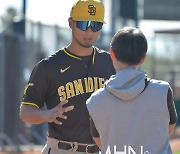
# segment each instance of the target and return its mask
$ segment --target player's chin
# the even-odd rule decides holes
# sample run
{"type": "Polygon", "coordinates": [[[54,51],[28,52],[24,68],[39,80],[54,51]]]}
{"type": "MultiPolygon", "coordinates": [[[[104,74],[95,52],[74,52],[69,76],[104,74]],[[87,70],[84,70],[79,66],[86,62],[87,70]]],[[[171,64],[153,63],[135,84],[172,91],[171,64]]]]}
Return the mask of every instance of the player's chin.
{"type": "Polygon", "coordinates": [[[88,48],[92,47],[93,44],[84,44],[83,46],[84,48],[88,48]]]}
{"type": "Polygon", "coordinates": [[[87,41],[86,41],[83,43],[84,47],[88,47],[87,48],[91,47],[94,43],[96,41],[90,40],[92,41],[89,40],[87,41]]]}
{"type": "Polygon", "coordinates": [[[85,43],[81,44],[83,47],[88,48],[92,47],[92,46],[94,42],[92,43],[85,43]]]}

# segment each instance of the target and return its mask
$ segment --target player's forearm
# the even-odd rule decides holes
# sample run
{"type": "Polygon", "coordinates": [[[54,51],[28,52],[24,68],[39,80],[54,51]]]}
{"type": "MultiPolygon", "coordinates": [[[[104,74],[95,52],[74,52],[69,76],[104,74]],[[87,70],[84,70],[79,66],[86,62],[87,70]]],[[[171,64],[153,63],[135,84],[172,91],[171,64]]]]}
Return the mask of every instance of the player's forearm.
{"type": "Polygon", "coordinates": [[[33,124],[42,124],[40,123],[46,122],[46,113],[47,111],[43,109],[39,109],[33,106],[27,105],[21,105],[20,110],[20,111],[19,115],[21,120],[25,122],[27,122],[33,124]]]}
{"type": "Polygon", "coordinates": [[[169,127],[169,135],[170,137],[173,132],[175,125],[176,124],[170,124],[169,127]]]}
{"type": "Polygon", "coordinates": [[[99,149],[101,149],[101,143],[100,138],[97,138],[93,137],[94,140],[97,145],[98,145],[99,149]]]}

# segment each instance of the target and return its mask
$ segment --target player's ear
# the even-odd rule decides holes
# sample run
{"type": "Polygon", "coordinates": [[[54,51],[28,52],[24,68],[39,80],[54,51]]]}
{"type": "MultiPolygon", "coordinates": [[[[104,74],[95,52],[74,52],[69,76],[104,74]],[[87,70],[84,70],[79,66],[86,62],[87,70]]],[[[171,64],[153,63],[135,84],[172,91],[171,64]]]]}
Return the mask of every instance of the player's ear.
{"type": "Polygon", "coordinates": [[[144,56],[139,63],[139,65],[143,64],[145,60],[146,56],[144,56]]]}
{"type": "Polygon", "coordinates": [[[110,49],[110,56],[112,61],[115,60],[115,55],[113,50],[111,46],[110,49]]]}
{"type": "Polygon", "coordinates": [[[73,21],[71,17],[68,18],[69,26],[72,30],[73,21]]]}

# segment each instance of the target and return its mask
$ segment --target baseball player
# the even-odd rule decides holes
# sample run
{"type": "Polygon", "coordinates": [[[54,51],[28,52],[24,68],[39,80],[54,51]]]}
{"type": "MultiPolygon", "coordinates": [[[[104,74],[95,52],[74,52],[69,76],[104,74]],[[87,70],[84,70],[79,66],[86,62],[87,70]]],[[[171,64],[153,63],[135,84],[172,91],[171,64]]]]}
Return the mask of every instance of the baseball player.
{"type": "Polygon", "coordinates": [[[68,154],[72,152],[77,154],[88,153],[98,153],[98,148],[91,137],[90,130],[89,116],[86,105],[86,101],[93,92],[104,86],[105,81],[115,72],[112,62],[108,53],[93,46],[92,46],[97,39],[104,23],[104,6],[100,0],[79,0],[73,5],[69,19],[69,26],[72,31],[72,41],[68,46],[60,50],[48,57],[42,60],[34,67],[28,83],[24,90],[24,94],[20,109],[20,116],[21,120],[34,124],[40,124],[48,121],[48,132],[47,143],[43,150],[43,154],[68,154]],[[44,108],[45,105],[47,109],[44,108]]]}
{"type": "Polygon", "coordinates": [[[92,131],[92,135],[102,151],[102,154],[107,153],[113,153],[111,154],[120,153],[155,154],[172,154],[169,142],[169,138],[175,126],[177,119],[177,115],[173,100],[173,94],[170,86],[168,82],[148,78],[145,72],[139,69],[139,66],[144,62],[147,50],[147,41],[144,35],[139,29],[131,27],[125,27],[116,33],[113,37],[111,43],[110,53],[113,64],[116,70],[116,74],[111,77],[104,87],[95,92],[87,101],[87,106],[91,117],[92,131]]]}

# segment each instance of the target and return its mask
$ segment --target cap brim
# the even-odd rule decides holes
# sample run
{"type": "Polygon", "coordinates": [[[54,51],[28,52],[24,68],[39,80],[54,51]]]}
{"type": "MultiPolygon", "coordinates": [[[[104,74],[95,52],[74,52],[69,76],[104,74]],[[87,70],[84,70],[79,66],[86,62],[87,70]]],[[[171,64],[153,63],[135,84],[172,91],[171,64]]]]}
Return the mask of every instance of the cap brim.
{"type": "Polygon", "coordinates": [[[89,21],[102,22],[103,24],[107,24],[106,23],[105,21],[94,20],[91,20],[79,18],[75,18],[71,17],[73,20],[78,21],[89,21]]]}

